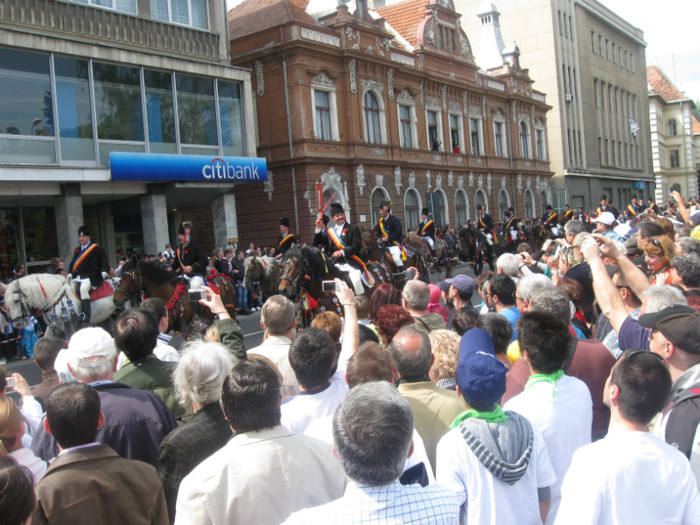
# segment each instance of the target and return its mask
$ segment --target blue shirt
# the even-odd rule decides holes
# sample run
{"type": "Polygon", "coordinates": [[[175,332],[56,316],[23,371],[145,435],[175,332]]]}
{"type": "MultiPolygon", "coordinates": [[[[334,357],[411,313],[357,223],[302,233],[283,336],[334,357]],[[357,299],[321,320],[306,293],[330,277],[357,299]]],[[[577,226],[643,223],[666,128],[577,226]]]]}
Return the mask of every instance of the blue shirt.
{"type": "Polygon", "coordinates": [[[522,316],[517,307],[513,305],[513,307],[503,310],[499,314],[506,318],[511,326],[512,326],[513,332],[512,338],[510,339],[509,343],[517,339],[518,332],[516,328],[517,322],[522,316]]]}

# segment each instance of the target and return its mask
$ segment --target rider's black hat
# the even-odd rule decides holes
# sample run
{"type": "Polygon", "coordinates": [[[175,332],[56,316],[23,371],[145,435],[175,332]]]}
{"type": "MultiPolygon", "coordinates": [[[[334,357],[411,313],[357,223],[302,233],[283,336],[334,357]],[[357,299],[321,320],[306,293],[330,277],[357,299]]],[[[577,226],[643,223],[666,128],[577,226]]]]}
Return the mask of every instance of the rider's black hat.
{"type": "Polygon", "coordinates": [[[90,233],[88,227],[84,225],[81,225],[78,229],[78,234],[79,236],[82,235],[90,237],[90,233]]]}
{"type": "Polygon", "coordinates": [[[423,215],[429,215],[429,209],[427,207],[423,207],[425,208],[422,208],[421,213],[423,215]]]}
{"type": "Polygon", "coordinates": [[[184,221],[180,226],[178,233],[183,235],[185,234],[187,229],[192,230],[192,223],[189,221],[184,221]]]}
{"type": "Polygon", "coordinates": [[[344,213],[344,210],[341,204],[337,202],[335,202],[331,204],[329,213],[330,213],[331,218],[332,217],[340,213],[344,213]]]}
{"type": "Polygon", "coordinates": [[[282,218],[280,218],[280,225],[283,226],[288,227],[290,226],[290,222],[288,218],[284,217],[282,218]]]}

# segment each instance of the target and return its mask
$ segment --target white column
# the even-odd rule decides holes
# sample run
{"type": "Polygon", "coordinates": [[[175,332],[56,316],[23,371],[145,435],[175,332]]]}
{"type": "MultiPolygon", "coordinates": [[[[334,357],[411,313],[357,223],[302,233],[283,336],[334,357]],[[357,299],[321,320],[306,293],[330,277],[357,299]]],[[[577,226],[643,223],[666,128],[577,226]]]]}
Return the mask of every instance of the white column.
{"type": "Polygon", "coordinates": [[[232,193],[227,193],[216,198],[212,204],[212,213],[215,243],[217,248],[222,248],[231,244],[238,242],[238,231],[236,213],[235,195],[232,193]]]}

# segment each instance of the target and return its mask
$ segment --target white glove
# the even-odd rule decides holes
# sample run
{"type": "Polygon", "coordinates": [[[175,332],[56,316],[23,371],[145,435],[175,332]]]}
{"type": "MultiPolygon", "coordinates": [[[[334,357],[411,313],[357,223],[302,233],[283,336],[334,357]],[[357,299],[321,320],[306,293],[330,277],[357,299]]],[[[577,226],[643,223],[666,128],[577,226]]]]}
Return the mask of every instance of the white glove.
{"type": "Polygon", "coordinates": [[[109,278],[109,274],[106,272],[101,272],[101,275],[103,279],[107,279],[109,278]]]}
{"type": "Polygon", "coordinates": [[[73,277],[72,274],[68,273],[70,274],[67,274],[67,278],[68,280],[72,280],[73,277]]]}

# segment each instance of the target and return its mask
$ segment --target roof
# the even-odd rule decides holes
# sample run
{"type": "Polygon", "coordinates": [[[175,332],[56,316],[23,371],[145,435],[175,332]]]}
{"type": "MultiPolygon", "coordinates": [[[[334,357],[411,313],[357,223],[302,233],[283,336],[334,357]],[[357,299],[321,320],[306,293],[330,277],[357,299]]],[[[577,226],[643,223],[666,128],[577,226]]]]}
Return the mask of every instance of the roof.
{"type": "Polygon", "coordinates": [[[310,0],[247,0],[228,11],[227,17],[229,24],[230,39],[234,39],[266,29],[284,24],[291,21],[299,21],[313,24],[317,22],[305,11],[310,0]]]}
{"type": "Polygon", "coordinates": [[[417,30],[420,23],[426,16],[426,8],[429,4],[429,0],[407,0],[384,8],[375,9],[378,14],[400,35],[413,46],[417,46],[417,30]]]}
{"type": "Polygon", "coordinates": [[[647,66],[647,75],[648,83],[652,92],[658,95],[666,102],[682,100],[686,100],[689,98],[683,93],[669,80],[658,66],[647,66]]]}

